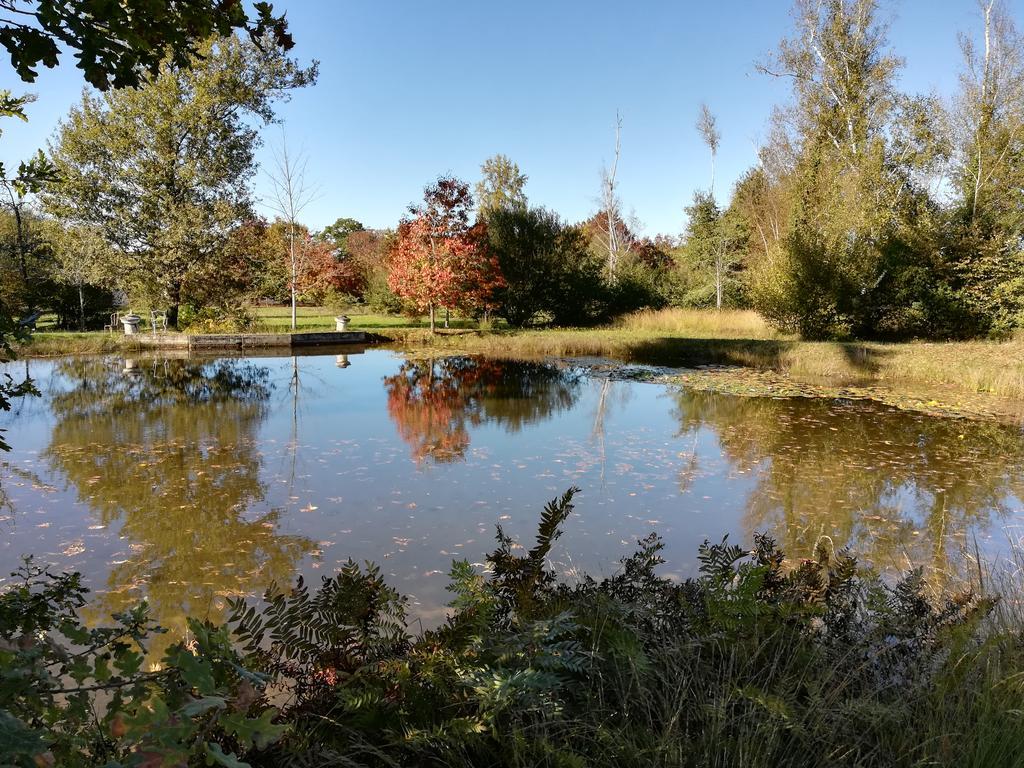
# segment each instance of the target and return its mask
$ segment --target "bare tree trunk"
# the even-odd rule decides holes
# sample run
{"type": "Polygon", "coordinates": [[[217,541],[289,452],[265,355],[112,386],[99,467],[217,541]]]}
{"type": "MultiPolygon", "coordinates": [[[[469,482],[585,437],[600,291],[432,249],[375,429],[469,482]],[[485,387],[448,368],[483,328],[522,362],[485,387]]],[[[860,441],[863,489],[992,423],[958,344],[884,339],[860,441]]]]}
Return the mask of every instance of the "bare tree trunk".
{"type": "Polygon", "coordinates": [[[79,330],[84,332],[86,330],[85,325],[85,305],[83,284],[80,280],[77,286],[78,290],[79,304],[79,330]]]}
{"type": "Polygon", "coordinates": [[[973,223],[977,215],[983,176],[983,135],[986,131],[988,122],[987,118],[989,107],[988,107],[990,95],[989,90],[991,70],[991,17],[994,0],[990,0],[988,4],[983,6],[984,24],[984,43],[985,47],[978,121],[975,132],[976,156],[976,163],[971,218],[973,223]]]}
{"type": "Polygon", "coordinates": [[[711,168],[711,176],[709,193],[714,199],[715,177],[715,164],[717,152],[721,137],[720,131],[718,130],[716,118],[706,103],[701,103],[700,110],[696,127],[704,142],[710,150],[711,168]]]}
{"type": "Polygon", "coordinates": [[[435,333],[435,307],[432,301],[429,305],[429,313],[430,331],[432,334],[435,333]]]}
{"type": "Polygon", "coordinates": [[[284,218],[288,225],[290,272],[290,297],[291,311],[290,326],[292,331],[297,330],[297,285],[300,274],[305,268],[304,263],[300,263],[300,256],[296,244],[298,217],[306,206],[317,197],[316,189],[307,184],[305,174],[307,159],[301,151],[295,158],[290,153],[283,135],[280,149],[274,152],[275,170],[267,175],[272,187],[270,207],[284,218]]]}
{"type": "Polygon", "coordinates": [[[295,331],[297,327],[297,262],[295,246],[295,242],[294,221],[289,226],[289,231],[291,270],[290,292],[291,308],[291,330],[295,331]]]}
{"type": "Polygon", "coordinates": [[[719,312],[722,308],[723,291],[722,276],[723,266],[721,253],[716,258],[716,276],[715,280],[716,290],[716,307],[719,312]]]}
{"type": "Polygon", "coordinates": [[[29,315],[34,309],[34,296],[35,292],[29,281],[27,266],[27,245],[24,230],[24,222],[21,209],[21,202],[14,199],[13,193],[8,192],[11,196],[11,207],[15,218],[16,228],[16,245],[21,275],[25,293],[25,298],[27,305],[27,311],[29,315]]]}
{"type": "Polygon", "coordinates": [[[603,181],[602,199],[608,230],[608,238],[607,247],[608,251],[607,264],[610,279],[614,283],[622,245],[619,241],[618,223],[618,202],[616,192],[616,180],[617,170],[621,149],[621,131],[622,121],[621,117],[617,111],[615,131],[615,146],[614,159],[610,170],[605,169],[603,181]]]}
{"type": "Polygon", "coordinates": [[[762,224],[759,221],[756,225],[757,231],[762,243],[766,256],[769,254],[769,245],[768,240],[765,234],[762,224]]]}

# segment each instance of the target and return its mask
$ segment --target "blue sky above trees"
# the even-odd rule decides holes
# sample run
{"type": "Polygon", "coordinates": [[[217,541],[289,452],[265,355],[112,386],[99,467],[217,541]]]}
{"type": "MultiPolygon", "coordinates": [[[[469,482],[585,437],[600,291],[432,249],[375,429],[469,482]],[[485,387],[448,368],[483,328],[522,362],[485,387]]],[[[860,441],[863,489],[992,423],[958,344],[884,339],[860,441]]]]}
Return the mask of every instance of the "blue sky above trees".
{"type": "MultiPolygon", "coordinates": [[[[435,3],[313,0],[275,0],[288,15],[299,58],[321,60],[320,84],[301,92],[279,110],[292,148],[302,147],[310,157],[308,176],[321,192],[304,217],[314,229],[348,215],[375,227],[392,226],[426,183],[445,171],[475,182],[481,161],[496,152],[506,153],[530,176],[526,191],[532,203],[551,207],[570,220],[583,219],[596,209],[600,168],[613,152],[615,111],[623,115],[620,191],[626,211],[634,211],[647,233],[679,234],[685,224],[683,209],[696,189],[708,186],[710,174],[707,152],[693,127],[701,101],[709,102],[723,135],[716,172],[716,193],[723,200],[737,177],[753,163],[773,105],[785,100],[790,84],[756,73],[755,66],[790,28],[787,0],[705,3],[663,0],[628,3],[593,0],[527,1],[513,4],[471,3],[443,0],[435,3]]],[[[980,21],[974,0],[903,0],[889,4],[891,45],[907,62],[902,78],[903,90],[951,95],[962,62],[956,40],[958,29],[977,35],[980,21]]],[[[0,70],[0,88],[37,94],[28,125],[5,121],[0,160],[12,166],[43,144],[83,88],[80,72],[71,66],[43,71],[36,84],[24,85],[7,65],[0,70]]],[[[278,127],[265,129],[264,162],[281,136],[278,127]]],[[[1024,24],[1024,0],[1008,0],[1017,23],[1024,24]]],[[[263,178],[256,181],[258,195],[267,192],[263,178]]]]}

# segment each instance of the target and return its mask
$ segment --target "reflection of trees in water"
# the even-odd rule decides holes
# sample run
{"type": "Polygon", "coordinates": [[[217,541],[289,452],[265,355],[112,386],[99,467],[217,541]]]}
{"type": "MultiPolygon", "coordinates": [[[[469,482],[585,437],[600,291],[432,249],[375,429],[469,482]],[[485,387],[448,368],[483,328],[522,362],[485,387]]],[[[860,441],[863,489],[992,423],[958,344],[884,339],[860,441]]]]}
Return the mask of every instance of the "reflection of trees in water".
{"type": "Polygon", "coordinates": [[[632,389],[621,382],[616,386],[611,378],[606,376],[598,380],[598,395],[594,410],[594,417],[591,432],[591,439],[596,444],[600,469],[600,483],[602,490],[605,486],[607,462],[606,440],[607,434],[607,422],[609,414],[614,406],[622,407],[631,397],[632,389]]]}
{"type": "Polygon", "coordinates": [[[818,538],[824,534],[881,567],[913,563],[948,569],[951,555],[970,542],[970,536],[989,528],[993,517],[1009,513],[1007,497],[1024,498],[1024,436],[1019,428],[1001,424],[942,418],[902,412],[868,403],[803,399],[751,398],[685,391],[677,397],[677,414],[685,433],[706,425],[715,430],[723,453],[738,471],[753,473],[758,482],[747,503],[746,531],[771,531],[790,555],[810,555],[818,538]]]}
{"type": "Polygon", "coordinates": [[[106,593],[97,598],[96,615],[122,610],[146,594],[159,621],[177,634],[184,630],[186,616],[215,615],[224,595],[261,593],[272,581],[289,583],[297,561],[313,547],[304,537],[278,535],[279,512],[274,510],[249,519],[244,515],[251,506],[264,500],[266,489],[259,475],[262,461],[255,435],[267,412],[268,373],[265,368],[238,361],[201,362],[176,360],[142,361],[129,373],[105,360],[69,360],[58,363],[64,387],[52,394],[52,408],[57,419],[46,455],[52,468],[63,475],[105,526],[118,521],[129,551],[113,564],[106,593]]]}
{"type": "Polygon", "coordinates": [[[9,477],[17,478],[24,484],[31,485],[34,489],[55,490],[50,486],[36,473],[3,460],[0,464],[0,522],[7,517],[13,518],[17,511],[15,504],[8,494],[3,484],[9,477]]]}
{"type": "Polygon", "coordinates": [[[449,357],[436,360],[411,360],[404,362],[397,373],[384,379],[388,397],[388,411],[403,440],[410,445],[413,457],[418,463],[428,457],[437,463],[461,461],[470,442],[469,428],[488,422],[500,424],[511,432],[519,431],[524,425],[548,418],[558,412],[572,407],[579,394],[580,374],[563,370],[547,364],[469,357],[449,357]]]}

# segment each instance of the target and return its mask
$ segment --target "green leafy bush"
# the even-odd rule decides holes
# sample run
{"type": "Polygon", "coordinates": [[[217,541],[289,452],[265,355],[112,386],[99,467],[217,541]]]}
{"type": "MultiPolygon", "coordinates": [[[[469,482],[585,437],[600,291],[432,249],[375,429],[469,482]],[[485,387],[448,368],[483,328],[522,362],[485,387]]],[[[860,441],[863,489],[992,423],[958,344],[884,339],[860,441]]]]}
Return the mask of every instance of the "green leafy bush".
{"type": "Polygon", "coordinates": [[[227,629],[190,620],[190,643],[174,643],[159,662],[145,658],[147,638],[161,630],[150,621],[146,605],[116,616],[114,626],[86,629],[78,615],[87,594],[77,574],[53,575],[29,562],[15,574],[19,581],[0,596],[0,764],[20,766],[181,765],[200,763],[238,768],[237,753],[266,747],[287,731],[287,725],[273,722],[277,713],[259,699],[268,678],[245,668],[227,629]]]}
{"type": "Polygon", "coordinates": [[[259,324],[258,319],[247,306],[241,305],[196,308],[186,305],[180,309],[179,325],[189,334],[250,332],[257,329],[259,324]]]}
{"type": "Polygon", "coordinates": [[[372,312],[382,314],[400,314],[403,309],[402,299],[392,292],[388,286],[386,270],[376,269],[368,272],[366,283],[363,294],[363,299],[368,309],[372,312]]]}

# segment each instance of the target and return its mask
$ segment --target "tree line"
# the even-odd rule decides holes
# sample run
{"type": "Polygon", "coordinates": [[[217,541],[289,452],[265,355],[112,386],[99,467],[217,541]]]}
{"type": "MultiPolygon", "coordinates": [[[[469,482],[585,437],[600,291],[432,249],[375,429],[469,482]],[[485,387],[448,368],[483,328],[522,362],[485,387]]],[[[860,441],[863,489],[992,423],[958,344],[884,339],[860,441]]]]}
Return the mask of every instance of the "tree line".
{"type": "Polygon", "coordinates": [[[86,94],[63,121],[39,162],[44,172],[33,188],[5,183],[0,301],[24,313],[42,307],[56,311],[62,324],[83,328],[100,323],[116,292],[141,305],[166,307],[173,325],[214,319],[250,322],[246,308],[259,300],[367,307],[375,311],[435,316],[441,310],[523,326],[542,324],[585,326],[643,307],[753,307],[774,325],[807,338],[954,338],[1009,335],[1024,324],[1024,45],[1002,0],[981,0],[979,29],[959,34],[962,62],[959,91],[950,99],[902,92],[898,80],[903,62],[888,40],[885,13],[877,0],[796,0],[791,34],[756,67],[763,75],[791,82],[791,97],[775,109],[756,163],[736,182],[725,202],[715,195],[715,168],[722,135],[712,108],[701,104],[694,128],[711,155],[709,186],[694,192],[681,235],[645,237],[624,210],[616,180],[624,120],[616,118],[614,162],[602,172],[598,208],[587,221],[572,223],[526,197],[527,175],[501,153],[484,161],[477,184],[441,175],[392,229],[372,230],[347,217],[317,232],[302,224],[290,174],[269,174],[280,199],[275,220],[259,217],[251,189],[260,125],[275,121],[275,106],[295,89],[315,84],[317,65],[301,66],[280,46],[261,45],[251,36],[213,37],[191,52],[187,67],[174,55],[155,62],[136,87],[86,94]]]}

